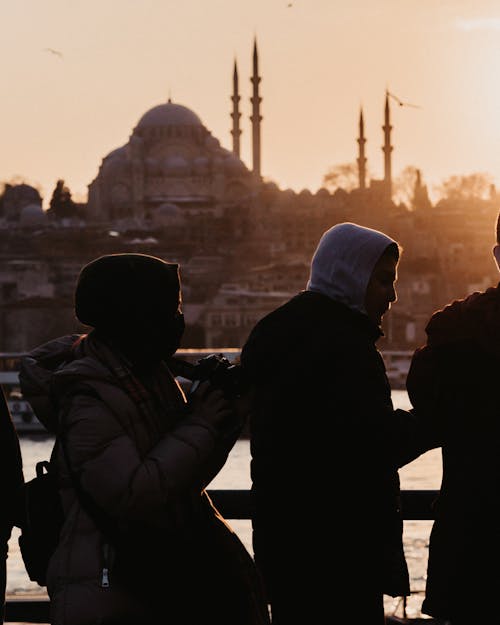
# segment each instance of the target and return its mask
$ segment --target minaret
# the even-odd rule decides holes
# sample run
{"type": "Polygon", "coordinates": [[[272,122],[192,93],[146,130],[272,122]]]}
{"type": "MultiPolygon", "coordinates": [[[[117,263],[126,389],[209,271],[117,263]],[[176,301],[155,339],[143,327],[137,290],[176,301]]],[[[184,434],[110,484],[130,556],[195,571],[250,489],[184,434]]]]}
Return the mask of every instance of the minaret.
{"type": "Polygon", "coordinates": [[[416,177],[413,192],[413,196],[411,204],[412,209],[417,211],[420,210],[427,210],[432,207],[428,194],[427,186],[422,182],[422,178],[420,169],[416,169],[416,177]]]}
{"type": "Polygon", "coordinates": [[[392,127],[390,123],[389,93],[386,89],[385,106],[385,113],[383,130],[384,132],[384,145],[382,149],[384,156],[384,184],[388,198],[392,200],[392,168],[391,155],[393,148],[391,145],[391,133],[392,127]]]}
{"type": "Polygon", "coordinates": [[[260,127],[260,122],[262,121],[262,117],[260,114],[260,104],[262,100],[259,95],[259,84],[261,80],[258,74],[258,61],[257,44],[255,38],[254,42],[253,59],[253,74],[251,80],[253,87],[253,94],[250,100],[252,105],[252,114],[250,118],[252,125],[252,138],[253,160],[253,174],[260,179],[261,175],[261,150],[260,127]]]}
{"type": "Polygon", "coordinates": [[[233,105],[231,116],[233,124],[231,132],[233,139],[233,154],[239,158],[240,156],[240,138],[241,134],[240,123],[241,114],[239,111],[239,105],[240,99],[238,83],[238,73],[236,60],[234,61],[233,84],[233,94],[231,98],[233,105]]]}
{"type": "Polygon", "coordinates": [[[364,134],[364,121],[362,108],[360,109],[359,124],[359,136],[357,140],[359,148],[358,153],[357,163],[358,167],[358,172],[359,188],[363,190],[366,189],[366,164],[367,160],[365,156],[365,148],[366,140],[364,134]]]}

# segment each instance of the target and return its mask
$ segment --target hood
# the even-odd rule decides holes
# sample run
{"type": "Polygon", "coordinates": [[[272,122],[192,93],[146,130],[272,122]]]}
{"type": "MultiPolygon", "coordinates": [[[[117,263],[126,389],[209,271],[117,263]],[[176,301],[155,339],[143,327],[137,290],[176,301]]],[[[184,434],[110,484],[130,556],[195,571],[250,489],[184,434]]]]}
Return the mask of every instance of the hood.
{"type": "Polygon", "coordinates": [[[49,432],[56,434],[59,428],[59,420],[57,398],[66,392],[67,388],[79,382],[99,381],[114,386],[119,386],[116,375],[108,365],[101,361],[95,350],[95,345],[100,342],[96,337],[95,331],[82,335],[75,334],[62,337],[48,342],[36,348],[21,359],[19,377],[21,390],[25,398],[31,405],[36,416],[49,432]]]}
{"type": "Polygon", "coordinates": [[[367,287],[373,270],[381,255],[389,245],[398,243],[382,232],[347,222],[333,226],[322,235],[312,259],[310,276],[307,286],[307,290],[321,293],[359,312],[366,313],[364,305],[367,287]]]}
{"type": "Polygon", "coordinates": [[[428,339],[428,345],[437,346],[457,342],[468,342],[479,346],[487,353],[500,355],[500,291],[498,286],[483,292],[476,292],[464,299],[455,301],[433,315],[426,328],[428,339]]]}
{"type": "Polygon", "coordinates": [[[81,335],[74,334],[52,340],[34,349],[22,358],[20,367],[19,376],[21,390],[24,397],[30,404],[39,420],[49,432],[56,433],[58,428],[57,410],[51,398],[51,387],[55,372],[61,370],[66,364],[74,359],[75,355],[74,346],[79,342],[81,335]]]}

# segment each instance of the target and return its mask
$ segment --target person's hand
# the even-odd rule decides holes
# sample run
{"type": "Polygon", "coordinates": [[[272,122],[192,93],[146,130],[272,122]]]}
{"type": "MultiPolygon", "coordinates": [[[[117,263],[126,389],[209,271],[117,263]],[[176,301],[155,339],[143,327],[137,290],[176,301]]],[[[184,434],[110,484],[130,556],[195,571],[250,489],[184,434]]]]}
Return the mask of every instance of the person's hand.
{"type": "Polygon", "coordinates": [[[232,403],[224,397],[222,390],[213,386],[207,381],[201,383],[197,386],[196,390],[189,394],[189,403],[192,416],[204,420],[213,426],[218,427],[232,421],[236,421],[238,417],[232,403]]]}

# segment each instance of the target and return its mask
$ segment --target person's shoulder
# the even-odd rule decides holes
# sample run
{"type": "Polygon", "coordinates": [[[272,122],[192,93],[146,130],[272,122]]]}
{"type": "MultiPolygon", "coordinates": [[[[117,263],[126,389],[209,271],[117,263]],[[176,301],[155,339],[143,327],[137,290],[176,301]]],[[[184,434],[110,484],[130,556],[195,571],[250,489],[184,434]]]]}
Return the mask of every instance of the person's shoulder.
{"type": "Polygon", "coordinates": [[[493,343],[500,344],[500,330],[498,322],[500,315],[500,291],[498,287],[492,287],[484,291],[476,291],[464,298],[455,300],[433,314],[427,324],[426,331],[428,337],[427,344],[435,346],[457,343],[478,343],[492,346],[493,343]]]}

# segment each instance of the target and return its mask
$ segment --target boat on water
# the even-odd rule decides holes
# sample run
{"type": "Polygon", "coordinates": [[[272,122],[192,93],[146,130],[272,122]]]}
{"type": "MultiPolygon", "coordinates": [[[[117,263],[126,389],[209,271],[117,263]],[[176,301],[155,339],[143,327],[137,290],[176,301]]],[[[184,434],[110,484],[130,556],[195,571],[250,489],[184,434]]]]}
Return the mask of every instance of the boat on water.
{"type": "Polygon", "coordinates": [[[12,420],[18,434],[48,434],[47,430],[37,418],[29,402],[23,398],[20,389],[13,388],[6,397],[12,420]]]}

